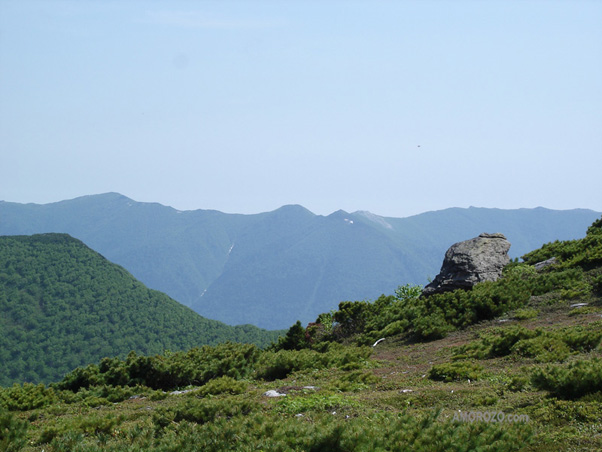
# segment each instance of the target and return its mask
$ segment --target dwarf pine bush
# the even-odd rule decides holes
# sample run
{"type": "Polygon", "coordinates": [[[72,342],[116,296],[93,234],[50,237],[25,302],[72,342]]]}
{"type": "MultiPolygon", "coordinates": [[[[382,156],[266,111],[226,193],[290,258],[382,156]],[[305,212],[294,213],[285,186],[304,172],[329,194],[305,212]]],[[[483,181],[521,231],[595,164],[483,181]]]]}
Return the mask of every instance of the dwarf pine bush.
{"type": "Polygon", "coordinates": [[[560,362],[565,360],[570,354],[570,348],[559,337],[552,335],[546,335],[542,334],[532,338],[520,340],[513,345],[511,352],[522,356],[535,358],[537,362],[560,362]]]}
{"type": "Polygon", "coordinates": [[[406,414],[394,415],[384,414],[368,418],[356,417],[345,419],[331,413],[313,414],[310,423],[304,417],[270,416],[255,411],[247,415],[215,416],[213,422],[170,422],[163,427],[158,425],[157,438],[152,451],[176,451],[186,452],[199,451],[210,452],[235,451],[242,452],[259,450],[274,452],[278,451],[371,452],[400,451],[435,452],[484,450],[493,451],[508,451],[519,450],[532,442],[532,430],[528,424],[504,425],[484,422],[466,423],[438,420],[438,412],[414,416],[406,414]]]}
{"type": "Polygon", "coordinates": [[[103,359],[98,366],[94,365],[78,368],[66,375],[62,381],[54,385],[58,389],[74,391],[99,385],[120,386],[144,386],[154,389],[170,389],[191,385],[201,385],[215,378],[226,376],[236,379],[241,379],[251,374],[261,352],[255,345],[226,342],[216,346],[206,346],[191,349],[185,352],[167,353],[162,355],[146,356],[131,352],[126,359],[108,358],[103,359]]]}
{"type": "Polygon", "coordinates": [[[430,379],[448,382],[466,380],[477,380],[482,377],[483,367],[479,364],[468,361],[454,361],[456,362],[437,364],[439,365],[433,365],[428,374],[430,379]]]}
{"type": "Polygon", "coordinates": [[[21,385],[15,383],[12,387],[4,388],[0,388],[0,406],[12,411],[24,411],[44,407],[52,404],[57,401],[57,395],[53,388],[47,388],[44,384],[35,385],[31,383],[25,383],[21,385]]]}
{"type": "Polygon", "coordinates": [[[267,351],[262,354],[257,366],[255,376],[260,379],[269,380],[283,379],[292,373],[298,371],[335,367],[345,370],[350,370],[359,369],[365,366],[372,351],[370,347],[356,347],[352,346],[344,347],[340,345],[332,345],[324,352],[320,352],[313,350],[302,350],[296,351],[284,350],[280,350],[276,352],[271,351],[267,351]]]}
{"type": "Polygon", "coordinates": [[[533,385],[540,389],[549,391],[560,398],[571,399],[575,399],[590,394],[602,391],[602,359],[598,358],[594,358],[590,360],[579,360],[563,366],[549,366],[537,369],[533,372],[531,380],[533,385]]]}
{"type": "Polygon", "coordinates": [[[0,409],[0,451],[15,452],[20,450],[25,445],[27,440],[26,436],[28,427],[28,422],[17,419],[12,413],[0,409]]]}
{"type": "Polygon", "coordinates": [[[602,322],[596,321],[585,326],[579,325],[553,330],[547,330],[542,328],[530,329],[515,325],[505,328],[498,328],[482,335],[479,340],[457,348],[454,352],[457,360],[463,357],[468,357],[480,359],[486,359],[505,356],[514,353],[521,356],[531,357],[540,362],[564,361],[573,352],[587,352],[595,349],[602,342],[602,322]]]}
{"type": "Polygon", "coordinates": [[[209,381],[197,391],[194,392],[195,395],[207,396],[208,395],[230,394],[232,395],[244,393],[249,385],[246,382],[240,381],[228,376],[222,376],[209,381]]]}
{"type": "Polygon", "coordinates": [[[218,418],[230,418],[238,416],[246,416],[261,409],[261,405],[254,401],[239,399],[208,399],[188,398],[185,402],[174,407],[158,409],[153,417],[153,421],[158,431],[174,422],[186,421],[201,424],[215,421],[218,418]]]}

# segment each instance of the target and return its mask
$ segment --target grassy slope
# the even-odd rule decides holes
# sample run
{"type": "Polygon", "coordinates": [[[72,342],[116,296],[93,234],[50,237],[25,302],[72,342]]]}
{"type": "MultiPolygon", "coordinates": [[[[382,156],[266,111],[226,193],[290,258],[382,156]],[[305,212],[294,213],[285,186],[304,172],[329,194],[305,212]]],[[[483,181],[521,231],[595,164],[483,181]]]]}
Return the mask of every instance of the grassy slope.
{"type": "MultiPolygon", "coordinates": [[[[510,389],[513,377],[524,377],[534,368],[546,366],[533,360],[515,355],[481,361],[486,376],[475,381],[440,382],[429,379],[428,374],[433,365],[450,362],[455,348],[475,340],[479,334],[499,328],[507,328],[517,323],[527,328],[541,327],[552,330],[576,324],[585,325],[600,321],[602,305],[599,297],[594,303],[597,307],[574,316],[568,302],[548,306],[539,299],[532,306],[539,311],[537,317],[529,320],[503,322],[489,321],[433,342],[411,344],[395,339],[385,341],[377,346],[372,357],[374,367],[361,371],[361,376],[345,381],[353,372],[335,368],[300,372],[277,381],[249,380],[242,395],[216,395],[214,400],[224,400],[229,406],[245,402],[258,402],[265,422],[276,424],[287,422],[316,425],[326,430],[332,422],[352,426],[352,422],[378,421],[378,413],[405,414],[417,419],[440,408],[439,421],[451,420],[457,411],[501,411],[506,414],[528,415],[530,419],[526,426],[533,429],[534,442],[518,449],[533,451],[601,450],[602,446],[602,428],[600,424],[600,400],[566,401],[550,396],[544,391],[538,391],[528,384],[519,390],[510,389]],[[282,401],[286,398],[270,399],[261,395],[270,388],[288,393],[288,406],[282,401]],[[307,385],[318,386],[318,391],[299,389],[307,385]],[[332,420],[323,420],[328,415],[332,420]]],[[[177,409],[192,400],[209,400],[193,394],[169,395],[164,400],[151,400],[152,396],[124,400],[120,403],[97,406],[84,402],[57,404],[51,407],[16,413],[17,418],[28,420],[29,426],[28,439],[35,444],[43,434],[68,426],[73,429],[71,437],[59,434],[52,449],[46,444],[26,446],[24,450],[61,450],[59,444],[78,444],[84,449],[122,447],[138,443],[159,448],[160,439],[144,440],[144,435],[151,435],[160,413],[177,409]],[[85,433],[85,427],[72,427],[87,418],[93,424],[103,419],[119,419],[104,436],[101,430],[85,433]]],[[[203,434],[209,434],[201,421],[185,426],[186,422],[180,421],[171,426],[184,437],[192,434],[187,428],[202,430],[203,434]]],[[[600,350],[569,357],[568,361],[602,356],[600,350]]],[[[503,429],[511,430],[525,425],[499,424],[503,429]]],[[[231,439],[232,450],[237,450],[235,441],[231,439]]],[[[272,450],[268,441],[263,450],[272,450]]],[[[216,420],[209,424],[222,425],[216,420]]],[[[217,439],[221,435],[213,432],[217,439]]]]}
{"type": "MultiPolygon", "coordinates": [[[[430,342],[412,342],[408,336],[390,337],[376,346],[369,361],[351,358],[321,366],[316,362],[281,379],[267,378],[260,361],[255,370],[237,381],[219,378],[182,395],[140,388],[131,390],[144,397],[126,398],[114,404],[103,400],[101,392],[83,391],[69,397],[68,390],[52,404],[11,414],[13,427],[21,420],[28,426],[23,450],[323,450],[475,450],[490,445],[490,450],[561,451],[602,450],[602,385],[581,398],[565,399],[536,388],[531,377],[538,368],[602,359],[602,348],[598,345],[563,355],[556,345],[529,356],[525,349],[513,349],[511,354],[487,359],[467,358],[470,350],[479,350],[484,338],[498,338],[517,327],[552,335],[572,329],[584,331],[587,338],[601,333],[602,300],[599,284],[602,273],[601,266],[588,264],[584,278],[594,290],[566,287],[532,297],[527,306],[496,319],[480,323],[430,342]],[[459,412],[501,412],[507,415],[529,416],[529,421],[512,423],[458,422],[452,421],[459,412]],[[434,367],[466,361],[477,366],[477,374],[446,382],[431,378],[434,367]],[[262,393],[273,388],[287,394],[284,398],[267,398],[262,393]],[[582,302],[589,306],[576,308],[570,305],[582,302]],[[311,385],[316,389],[302,389],[311,385]]],[[[264,353],[264,360],[273,365],[278,355],[281,362],[310,353],[304,350],[295,352],[264,353]]],[[[348,346],[343,350],[359,356],[360,351],[348,346]]]]}

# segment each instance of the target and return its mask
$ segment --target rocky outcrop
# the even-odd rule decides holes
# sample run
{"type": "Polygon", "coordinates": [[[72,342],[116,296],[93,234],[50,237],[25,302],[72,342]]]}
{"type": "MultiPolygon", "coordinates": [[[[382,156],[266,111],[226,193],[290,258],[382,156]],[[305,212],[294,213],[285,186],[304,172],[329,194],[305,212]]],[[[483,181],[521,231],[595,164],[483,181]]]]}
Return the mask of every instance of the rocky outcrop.
{"type": "Polygon", "coordinates": [[[459,289],[469,289],[477,283],[485,281],[495,281],[501,277],[503,267],[509,263],[508,251],[511,245],[503,234],[497,233],[484,233],[475,238],[454,244],[447,250],[440,272],[432,282],[425,287],[422,295],[429,295],[459,289]]]}
{"type": "Polygon", "coordinates": [[[555,256],[551,258],[541,262],[535,263],[534,266],[535,270],[540,271],[549,266],[557,263],[557,259],[555,256]]]}

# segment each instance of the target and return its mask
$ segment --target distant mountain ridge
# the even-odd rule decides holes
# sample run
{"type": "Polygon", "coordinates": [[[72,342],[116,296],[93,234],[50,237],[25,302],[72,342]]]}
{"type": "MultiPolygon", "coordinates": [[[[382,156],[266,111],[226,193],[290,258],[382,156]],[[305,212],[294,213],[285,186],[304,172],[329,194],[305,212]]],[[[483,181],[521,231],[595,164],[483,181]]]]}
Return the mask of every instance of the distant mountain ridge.
{"type": "Polygon", "coordinates": [[[405,218],[382,217],[365,211],[350,213],[340,210],[327,216],[316,215],[299,205],[287,205],[273,211],[253,215],[228,214],[213,210],[180,211],[157,203],[139,203],[117,193],[108,193],[43,205],[0,202],[0,235],[64,232],[76,237],[114,262],[124,267],[149,287],[162,291],[206,317],[232,324],[250,323],[268,329],[286,328],[297,320],[312,321],[320,313],[335,308],[342,300],[373,299],[384,293],[391,293],[400,283],[424,284],[438,273],[445,252],[453,243],[473,237],[483,232],[502,232],[512,244],[510,256],[518,257],[550,241],[578,238],[601,213],[583,209],[558,211],[541,208],[507,210],[483,208],[452,208],[405,218]]]}

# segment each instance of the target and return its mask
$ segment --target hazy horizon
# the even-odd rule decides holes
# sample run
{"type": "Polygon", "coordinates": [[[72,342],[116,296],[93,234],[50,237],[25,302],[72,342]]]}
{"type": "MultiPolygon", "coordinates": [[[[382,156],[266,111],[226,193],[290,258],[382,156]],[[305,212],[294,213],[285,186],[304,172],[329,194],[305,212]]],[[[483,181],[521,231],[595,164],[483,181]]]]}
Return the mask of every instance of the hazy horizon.
{"type": "Polygon", "coordinates": [[[565,209],[554,209],[544,206],[510,208],[506,209],[502,208],[485,206],[469,206],[463,207],[455,206],[451,206],[438,209],[421,211],[410,215],[396,217],[388,215],[382,215],[377,212],[370,211],[364,209],[352,211],[347,211],[343,209],[338,209],[325,213],[318,213],[313,211],[306,206],[297,203],[285,204],[279,206],[274,209],[255,212],[232,212],[215,209],[198,208],[186,209],[178,209],[171,205],[155,201],[141,201],[121,193],[115,192],[104,192],[106,193],[88,194],[60,200],[40,203],[36,202],[17,202],[9,200],[0,199],[0,202],[5,202],[21,204],[27,204],[42,205],[51,204],[74,200],[74,199],[114,194],[123,196],[135,202],[140,203],[160,204],[161,206],[172,208],[178,212],[182,212],[200,210],[212,210],[227,214],[236,214],[251,215],[269,212],[288,206],[299,206],[311,212],[312,214],[320,216],[327,216],[335,213],[341,210],[349,214],[364,213],[364,212],[375,215],[379,217],[392,218],[404,218],[434,212],[451,209],[471,209],[469,208],[482,209],[516,210],[525,209],[536,209],[540,208],[550,210],[564,211],[571,210],[589,210],[595,212],[602,212],[595,209],[577,207],[565,209]]]}
{"type": "Polygon", "coordinates": [[[91,194],[118,192],[139,202],[156,202],[182,210],[209,209],[241,214],[272,211],[283,205],[297,204],[324,216],[340,209],[400,218],[451,207],[586,209],[602,211],[602,128],[600,124],[602,100],[602,2],[586,1],[384,1],[277,2],[265,0],[217,2],[162,1],[80,2],[69,0],[4,0],[0,7],[0,199],[13,202],[49,203],[91,194]]]}

